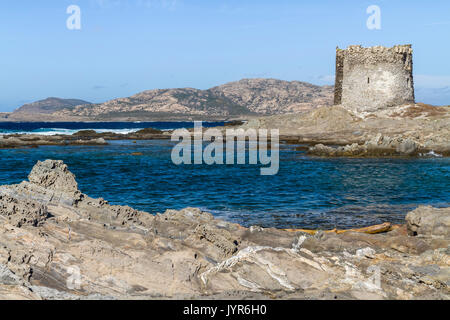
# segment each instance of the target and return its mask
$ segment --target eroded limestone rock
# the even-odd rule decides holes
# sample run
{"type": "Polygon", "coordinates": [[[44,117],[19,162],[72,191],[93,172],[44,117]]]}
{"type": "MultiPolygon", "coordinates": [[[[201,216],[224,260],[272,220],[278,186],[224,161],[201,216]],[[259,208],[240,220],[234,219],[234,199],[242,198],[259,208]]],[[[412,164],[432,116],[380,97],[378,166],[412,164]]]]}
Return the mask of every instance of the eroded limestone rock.
{"type": "Polygon", "coordinates": [[[31,171],[28,177],[29,181],[32,183],[50,190],[56,190],[62,192],[74,192],[78,191],[78,185],[75,179],[74,174],[69,171],[67,165],[63,163],[63,161],[50,160],[46,160],[42,162],[38,161],[31,171]]]}
{"type": "Polygon", "coordinates": [[[446,237],[450,237],[450,208],[442,208],[440,209],[429,206],[420,206],[415,210],[407,214],[406,219],[407,228],[410,235],[437,236],[446,237]]]}
{"type": "Polygon", "coordinates": [[[9,223],[15,226],[20,227],[24,225],[39,226],[47,219],[48,215],[47,207],[39,202],[28,199],[15,198],[10,195],[6,194],[0,194],[0,215],[1,215],[7,218],[9,223]]]}

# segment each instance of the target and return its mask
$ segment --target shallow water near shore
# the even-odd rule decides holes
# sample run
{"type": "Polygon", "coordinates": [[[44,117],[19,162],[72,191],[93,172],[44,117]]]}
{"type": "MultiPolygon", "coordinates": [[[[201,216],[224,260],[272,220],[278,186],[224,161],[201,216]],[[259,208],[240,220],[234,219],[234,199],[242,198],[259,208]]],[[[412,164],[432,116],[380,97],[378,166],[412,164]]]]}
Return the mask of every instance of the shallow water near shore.
{"type": "Polygon", "coordinates": [[[212,213],[217,217],[247,226],[258,225],[265,227],[326,229],[359,227],[385,222],[402,223],[406,213],[421,204],[431,204],[437,206],[447,206],[450,202],[450,158],[390,159],[324,159],[307,157],[304,152],[296,151],[294,146],[281,145],[279,174],[272,176],[260,176],[260,165],[173,165],[170,155],[174,142],[157,141],[112,141],[106,146],[45,146],[33,149],[16,149],[0,150],[2,161],[0,165],[0,184],[19,183],[24,180],[37,160],[62,159],[76,176],[81,191],[92,197],[102,197],[111,203],[125,205],[152,213],[163,212],[167,209],[179,209],[187,207],[199,207],[212,213]]]}

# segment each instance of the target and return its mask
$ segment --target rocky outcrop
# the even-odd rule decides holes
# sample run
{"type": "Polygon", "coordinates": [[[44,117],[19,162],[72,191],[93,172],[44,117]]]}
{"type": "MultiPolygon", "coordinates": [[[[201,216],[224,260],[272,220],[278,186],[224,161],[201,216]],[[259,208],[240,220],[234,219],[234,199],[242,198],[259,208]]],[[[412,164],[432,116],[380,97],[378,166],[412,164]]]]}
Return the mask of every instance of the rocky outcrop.
{"type": "Polygon", "coordinates": [[[67,165],[61,161],[47,160],[42,162],[39,160],[32,170],[28,177],[30,183],[37,185],[50,190],[57,190],[63,192],[74,192],[78,191],[78,185],[73,174],[69,171],[67,165]]]}
{"type": "Polygon", "coordinates": [[[426,147],[426,144],[421,143],[415,139],[401,135],[396,135],[393,137],[377,134],[377,135],[364,142],[363,144],[354,143],[343,146],[327,146],[323,144],[319,144],[309,147],[308,152],[311,155],[331,157],[376,157],[399,156],[446,156],[450,155],[450,146],[443,146],[431,149],[426,147]],[[433,149],[434,149],[441,153],[436,153],[433,149]]]}
{"type": "Polygon", "coordinates": [[[379,229],[388,232],[380,234],[370,234],[353,231],[341,232],[310,232],[257,227],[245,228],[240,225],[216,219],[211,214],[198,209],[168,210],[162,214],[151,215],[125,206],[110,205],[105,199],[93,199],[78,190],[75,177],[61,161],[47,160],[36,164],[30,173],[29,180],[17,185],[0,186],[0,299],[137,299],[186,298],[245,299],[259,298],[336,299],[404,299],[425,298],[448,299],[450,254],[448,250],[449,240],[448,234],[437,231],[448,225],[442,210],[428,207],[418,223],[416,217],[407,222],[416,229],[417,236],[408,236],[406,226],[391,226],[379,229]],[[422,237],[431,222],[433,235],[439,233],[440,237],[422,237]]]}
{"type": "Polygon", "coordinates": [[[404,139],[400,137],[392,138],[385,136],[379,134],[371,139],[362,144],[355,143],[343,146],[326,146],[322,144],[318,144],[313,146],[308,149],[308,153],[312,155],[332,157],[372,157],[395,156],[417,156],[419,152],[426,153],[427,151],[422,148],[415,141],[408,138],[404,139]]]}
{"type": "Polygon", "coordinates": [[[450,237],[450,208],[443,208],[439,209],[428,206],[421,206],[413,211],[408,213],[406,217],[406,222],[408,233],[411,235],[430,236],[441,237],[450,237]]]}
{"type": "Polygon", "coordinates": [[[342,157],[419,156],[450,156],[450,107],[437,107],[420,104],[400,106],[363,116],[352,113],[341,106],[323,107],[298,115],[284,115],[253,119],[240,127],[246,129],[253,128],[278,129],[280,133],[280,140],[293,144],[305,145],[309,154],[319,156],[342,157]]]}

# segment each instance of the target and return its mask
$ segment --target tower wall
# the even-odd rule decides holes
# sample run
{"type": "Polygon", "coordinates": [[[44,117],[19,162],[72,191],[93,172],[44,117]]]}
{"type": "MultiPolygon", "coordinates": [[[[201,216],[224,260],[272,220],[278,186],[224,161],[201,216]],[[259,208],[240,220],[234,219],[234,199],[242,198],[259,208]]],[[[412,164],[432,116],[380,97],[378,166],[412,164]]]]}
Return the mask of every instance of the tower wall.
{"type": "Polygon", "coordinates": [[[337,49],[336,54],[336,73],[335,87],[334,104],[337,105],[341,104],[342,98],[342,87],[343,81],[344,55],[345,51],[337,49]]]}
{"type": "Polygon", "coordinates": [[[337,49],[336,56],[336,74],[335,97],[335,104],[342,104],[344,107],[356,112],[371,112],[393,106],[414,102],[414,93],[412,53],[411,45],[402,45],[389,48],[379,46],[368,48],[363,48],[360,46],[351,46],[345,50],[337,49]]]}

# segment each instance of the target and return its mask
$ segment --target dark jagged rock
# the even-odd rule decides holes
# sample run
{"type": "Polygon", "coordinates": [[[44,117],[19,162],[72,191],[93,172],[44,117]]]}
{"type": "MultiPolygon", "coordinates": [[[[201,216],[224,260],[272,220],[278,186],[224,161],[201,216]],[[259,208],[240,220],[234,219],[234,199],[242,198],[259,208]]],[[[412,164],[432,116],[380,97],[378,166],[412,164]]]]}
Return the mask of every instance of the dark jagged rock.
{"type": "Polygon", "coordinates": [[[93,136],[97,136],[97,132],[94,130],[81,130],[72,134],[74,136],[86,137],[86,136],[90,137],[93,136]]]}
{"type": "Polygon", "coordinates": [[[144,128],[146,129],[142,129],[135,132],[135,134],[139,135],[156,134],[162,134],[163,132],[161,130],[152,128],[144,128]]]}

